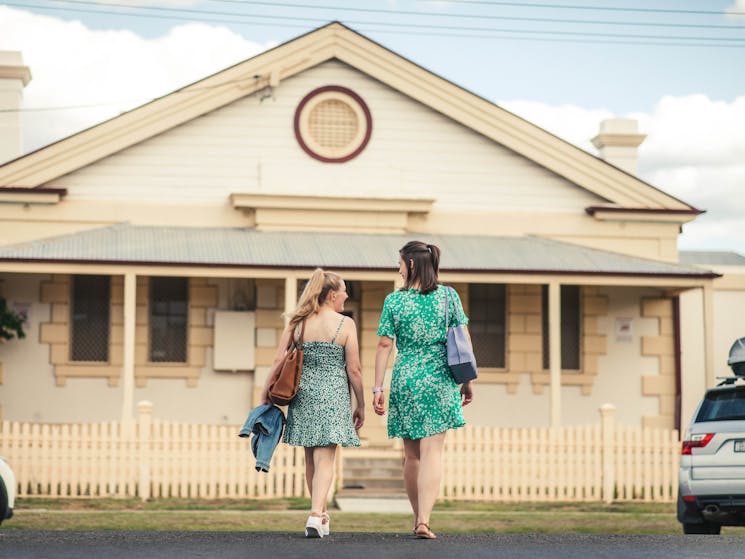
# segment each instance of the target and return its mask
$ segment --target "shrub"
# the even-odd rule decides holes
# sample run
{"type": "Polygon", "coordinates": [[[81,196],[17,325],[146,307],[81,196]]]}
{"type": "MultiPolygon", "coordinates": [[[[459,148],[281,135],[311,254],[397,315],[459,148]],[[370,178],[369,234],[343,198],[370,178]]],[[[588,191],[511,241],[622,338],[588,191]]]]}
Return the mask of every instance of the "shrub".
{"type": "Polygon", "coordinates": [[[15,337],[20,339],[26,337],[23,328],[24,317],[8,308],[6,300],[4,298],[0,298],[0,339],[9,340],[15,337]]]}

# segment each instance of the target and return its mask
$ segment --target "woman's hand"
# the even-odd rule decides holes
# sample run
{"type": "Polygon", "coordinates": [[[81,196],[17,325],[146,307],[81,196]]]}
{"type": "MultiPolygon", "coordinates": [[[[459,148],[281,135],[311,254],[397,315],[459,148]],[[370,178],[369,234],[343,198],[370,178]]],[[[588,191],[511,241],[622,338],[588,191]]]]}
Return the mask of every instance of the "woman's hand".
{"type": "Polygon", "coordinates": [[[385,414],[385,400],[383,392],[378,392],[373,394],[373,404],[374,410],[376,414],[381,416],[385,414]]]}
{"type": "Polygon", "coordinates": [[[354,410],[353,415],[353,419],[355,430],[358,431],[360,430],[364,423],[365,416],[364,405],[363,406],[359,406],[354,410]]]}
{"type": "Polygon", "coordinates": [[[385,399],[382,391],[383,389],[387,364],[393,349],[393,338],[386,336],[379,336],[375,358],[375,376],[373,388],[373,408],[376,414],[380,416],[385,415],[385,399]]]}
{"type": "Polygon", "coordinates": [[[460,391],[462,403],[462,406],[465,406],[471,403],[473,399],[472,382],[462,383],[460,391]]]}
{"type": "Polygon", "coordinates": [[[260,404],[270,404],[271,402],[269,401],[268,394],[268,389],[264,388],[259,398],[260,404]]]}

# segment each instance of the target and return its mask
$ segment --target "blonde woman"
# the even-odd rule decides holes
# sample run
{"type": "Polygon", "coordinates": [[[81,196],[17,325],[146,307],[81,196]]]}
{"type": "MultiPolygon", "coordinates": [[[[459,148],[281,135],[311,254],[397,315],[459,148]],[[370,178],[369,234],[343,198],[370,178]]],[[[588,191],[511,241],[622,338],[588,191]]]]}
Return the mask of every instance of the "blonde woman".
{"type": "Polygon", "coordinates": [[[301,323],[305,323],[303,348],[304,356],[298,393],[289,406],[283,442],[305,448],[306,479],[311,496],[311,511],[306,523],[305,536],[311,538],[324,537],[330,533],[330,518],[327,512],[327,499],[332,480],[337,446],[361,446],[357,432],[364,424],[364,400],[358,342],[355,323],[341,314],[348,296],[345,283],[339,275],[318,268],[312,274],[281,338],[273,366],[262,394],[262,403],[268,403],[267,392],[272,378],[285,353],[292,335],[298,340],[301,323]],[[355,409],[351,408],[350,385],[355,397],[355,409]]]}

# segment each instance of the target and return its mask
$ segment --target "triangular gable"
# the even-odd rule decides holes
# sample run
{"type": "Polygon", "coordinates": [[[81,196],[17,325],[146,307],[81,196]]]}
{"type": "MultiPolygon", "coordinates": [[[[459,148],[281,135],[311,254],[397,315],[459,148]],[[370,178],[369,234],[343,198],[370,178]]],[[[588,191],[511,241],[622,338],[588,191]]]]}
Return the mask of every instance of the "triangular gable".
{"type": "Polygon", "coordinates": [[[337,22],[327,25],[107,121],[0,166],[0,186],[33,188],[46,185],[57,178],[240,99],[331,59],[337,59],[546,168],[621,208],[641,208],[697,214],[698,210],[496,105],[432,73],[337,22]]]}

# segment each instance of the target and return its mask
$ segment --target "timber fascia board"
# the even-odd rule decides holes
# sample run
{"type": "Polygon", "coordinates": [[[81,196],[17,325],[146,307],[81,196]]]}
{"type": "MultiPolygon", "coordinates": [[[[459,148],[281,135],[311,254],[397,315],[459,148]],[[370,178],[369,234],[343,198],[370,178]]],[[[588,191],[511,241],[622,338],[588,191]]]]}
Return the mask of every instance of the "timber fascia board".
{"type": "Polygon", "coordinates": [[[309,209],[353,212],[357,211],[380,212],[429,213],[435,200],[430,198],[374,198],[319,196],[295,195],[279,195],[240,193],[232,193],[230,197],[231,203],[234,208],[263,208],[293,210],[305,210],[309,209]]]}
{"type": "Polygon", "coordinates": [[[684,210],[682,209],[662,209],[619,207],[590,206],[584,209],[586,213],[599,221],[636,222],[641,222],[674,223],[683,224],[692,221],[704,211],[693,209],[684,210]]]}
{"type": "Polygon", "coordinates": [[[67,193],[67,190],[62,188],[0,188],[0,204],[17,205],[29,206],[34,205],[53,205],[58,204],[67,193]]]}

